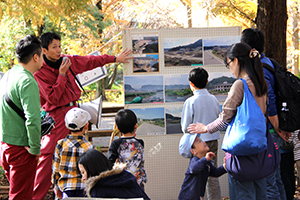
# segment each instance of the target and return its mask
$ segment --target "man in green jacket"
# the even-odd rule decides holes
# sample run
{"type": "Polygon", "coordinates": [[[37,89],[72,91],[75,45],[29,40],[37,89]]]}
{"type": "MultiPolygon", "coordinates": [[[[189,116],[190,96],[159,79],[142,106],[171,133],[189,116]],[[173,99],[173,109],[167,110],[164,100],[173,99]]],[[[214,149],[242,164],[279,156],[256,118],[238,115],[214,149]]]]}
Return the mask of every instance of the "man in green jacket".
{"type": "Polygon", "coordinates": [[[10,183],[9,199],[32,199],[34,180],[38,160],[40,153],[41,127],[40,106],[39,87],[32,74],[41,68],[43,61],[41,42],[36,36],[27,35],[16,44],[15,51],[19,64],[15,66],[5,74],[0,83],[2,88],[0,92],[0,138],[1,142],[0,155],[1,164],[10,183]],[[5,99],[5,92],[6,92],[14,104],[25,113],[26,120],[20,117],[10,106],[5,99]]]}

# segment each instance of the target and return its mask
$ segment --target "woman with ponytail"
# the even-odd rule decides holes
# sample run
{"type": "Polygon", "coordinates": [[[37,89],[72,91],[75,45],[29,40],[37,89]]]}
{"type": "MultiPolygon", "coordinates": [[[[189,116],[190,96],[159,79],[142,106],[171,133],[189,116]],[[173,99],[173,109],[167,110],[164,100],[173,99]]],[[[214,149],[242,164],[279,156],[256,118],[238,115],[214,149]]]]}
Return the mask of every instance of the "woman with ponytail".
{"type": "MultiPolygon", "coordinates": [[[[199,123],[189,125],[188,130],[191,133],[207,133],[205,132],[213,133],[227,127],[237,114],[237,108],[242,104],[244,96],[244,83],[242,79],[244,80],[251,92],[257,104],[260,108],[265,117],[267,113],[267,93],[268,89],[267,84],[264,78],[263,67],[259,57],[260,57],[259,52],[256,50],[251,48],[248,44],[242,43],[236,43],[229,48],[224,57],[224,63],[230,70],[237,79],[233,84],[223,105],[223,111],[216,120],[211,123],[206,125],[199,123]]],[[[267,199],[266,193],[267,185],[266,178],[254,181],[240,181],[233,178],[229,175],[229,186],[230,198],[231,200],[248,199],[267,199]]]]}

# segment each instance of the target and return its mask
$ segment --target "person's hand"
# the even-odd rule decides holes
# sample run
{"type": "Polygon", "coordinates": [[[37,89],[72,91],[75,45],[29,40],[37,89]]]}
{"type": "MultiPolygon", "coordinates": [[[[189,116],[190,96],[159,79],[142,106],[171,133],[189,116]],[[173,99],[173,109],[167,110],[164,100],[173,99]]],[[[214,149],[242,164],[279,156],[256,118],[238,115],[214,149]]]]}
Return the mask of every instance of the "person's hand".
{"type": "Polygon", "coordinates": [[[65,75],[67,70],[68,70],[71,64],[72,64],[69,58],[67,57],[63,57],[63,60],[60,67],[59,68],[59,73],[65,75]]]}
{"type": "Polygon", "coordinates": [[[206,157],[207,161],[209,161],[215,157],[216,155],[212,152],[208,152],[205,157],[206,157]]]}
{"type": "Polygon", "coordinates": [[[200,133],[198,134],[202,133],[206,133],[207,131],[207,126],[201,123],[196,123],[198,124],[190,124],[187,129],[189,133],[200,133]]]}
{"type": "Polygon", "coordinates": [[[285,132],[287,131],[281,130],[280,127],[277,131],[276,129],[276,132],[283,140],[288,142],[289,137],[290,139],[291,133],[289,132],[285,132]]]}
{"type": "Polygon", "coordinates": [[[32,154],[30,151],[30,147],[24,146],[24,147],[31,155],[35,155],[36,156],[36,160],[38,160],[41,155],[41,153],[37,154],[32,154]]]}
{"type": "Polygon", "coordinates": [[[116,62],[123,63],[128,63],[130,62],[127,60],[132,59],[135,57],[128,57],[129,54],[133,52],[132,51],[131,49],[129,50],[125,49],[121,54],[116,57],[116,62]]]}
{"type": "Polygon", "coordinates": [[[54,191],[55,194],[58,199],[62,199],[62,193],[60,189],[59,189],[55,186],[53,191],[54,191]]]}
{"type": "Polygon", "coordinates": [[[226,171],[227,171],[226,161],[226,157],[224,157],[224,161],[223,166],[226,171]]]}

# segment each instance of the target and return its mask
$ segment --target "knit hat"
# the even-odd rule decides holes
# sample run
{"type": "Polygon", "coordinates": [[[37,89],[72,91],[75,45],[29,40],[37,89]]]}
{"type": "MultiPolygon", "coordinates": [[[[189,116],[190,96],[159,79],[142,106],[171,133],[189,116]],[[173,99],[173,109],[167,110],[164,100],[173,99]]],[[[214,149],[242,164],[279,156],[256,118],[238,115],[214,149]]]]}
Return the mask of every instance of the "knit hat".
{"type": "Polygon", "coordinates": [[[70,109],[65,116],[65,124],[68,129],[72,131],[78,131],[88,123],[88,122],[91,118],[90,114],[86,111],[80,108],[76,107],[70,109]]]}
{"type": "Polygon", "coordinates": [[[197,136],[197,134],[192,134],[187,133],[183,134],[183,135],[180,140],[179,147],[179,151],[180,155],[186,158],[190,158],[192,157],[192,153],[191,152],[192,146],[197,136]]]}

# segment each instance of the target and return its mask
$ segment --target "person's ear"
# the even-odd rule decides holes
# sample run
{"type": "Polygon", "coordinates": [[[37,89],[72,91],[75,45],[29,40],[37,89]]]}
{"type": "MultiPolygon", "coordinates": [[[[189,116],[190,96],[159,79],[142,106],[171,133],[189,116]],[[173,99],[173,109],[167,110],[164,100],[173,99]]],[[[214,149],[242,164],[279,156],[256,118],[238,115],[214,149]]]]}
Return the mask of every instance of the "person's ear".
{"type": "Polygon", "coordinates": [[[195,87],[195,86],[190,80],[189,84],[190,82],[190,86],[195,87]]]}
{"type": "Polygon", "coordinates": [[[48,50],[46,48],[42,48],[43,52],[43,54],[47,55],[48,50]]]}
{"type": "Polygon", "coordinates": [[[34,62],[38,62],[39,57],[38,54],[34,54],[33,57],[34,62]]]}
{"type": "Polygon", "coordinates": [[[87,124],[83,127],[85,128],[83,128],[85,133],[88,131],[89,123],[88,121],[87,124]]]}
{"type": "Polygon", "coordinates": [[[191,152],[194,157],[196,155],[196,151],[193,149],[191,149],[191,152]]]}
{"type": "Polygon", "coordinates": [[[239,63],[237,58],[234,58],[233,63],[237,64],[238,66],[239,63]]]}

